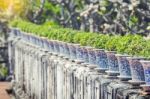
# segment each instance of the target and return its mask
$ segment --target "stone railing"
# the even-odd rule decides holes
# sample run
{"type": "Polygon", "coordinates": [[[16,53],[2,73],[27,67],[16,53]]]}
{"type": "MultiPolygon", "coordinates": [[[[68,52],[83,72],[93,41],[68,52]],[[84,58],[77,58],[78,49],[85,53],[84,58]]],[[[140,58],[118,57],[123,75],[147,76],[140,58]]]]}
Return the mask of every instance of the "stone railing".
{"type": "Polygon", "coordinates": [[[143,60],[145,58],[134,57],[127,55],[123,55],[117,54],[113,51],[106,51],[102,49],[95,49],[91,47],[83,46],[78,45],[80,44],[73,44],[59,41],[55,40],[51,40],[22,32],[16,29],[12,29],[9,36],[9,59],[11,70],[14,74],[14,80],[12,80],[12,86],[17,99],[150,99],[149,93],[150,75],[150,61],[143,60]]]}

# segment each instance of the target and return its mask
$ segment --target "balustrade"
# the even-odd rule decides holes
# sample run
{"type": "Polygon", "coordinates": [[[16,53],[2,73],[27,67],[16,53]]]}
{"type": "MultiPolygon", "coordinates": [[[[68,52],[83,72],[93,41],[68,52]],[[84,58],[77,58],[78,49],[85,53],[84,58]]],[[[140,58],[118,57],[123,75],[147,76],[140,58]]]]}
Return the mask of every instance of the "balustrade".
{"type": "MultiPolygon", "coordinates": [[[[146,85],[143,85],[143,88],[147,88],[147,91],[149,91],[149,71],[149,61],[142,61],[141,62],[139,58],[135,58],[127,55],[120,55],[113,52],[109,52],[102,49],[96,49],[89,47],[81,46],[78,44],[74,44],[53,40],[49,40],[45,38],[41,38],[36,36],[21,32],[20,30],[19,35],[13,31],[10,36],[12,42],[10,48],[10,54],[11,66],[14,66],[14,78],[15,84],[13,89],[18,97],[24,97],[24,99],[139,99],[135,97],[148,97],[148,95],[139,95],[140,91],[144,92],[146,91],[142,89],[138,86],[146,82],[146,85]],[[106,76],[115,76],[115,79],[110,79],[106,76]],[[133,81],[138,84],[135,88],[133,81]],[[141,83],[137,83],[140,81],[141,83]],[[32,38],[34,39],[27,39],[32,38]]],[[[149,94],[148,92],[145,93],[149,94]]]]}

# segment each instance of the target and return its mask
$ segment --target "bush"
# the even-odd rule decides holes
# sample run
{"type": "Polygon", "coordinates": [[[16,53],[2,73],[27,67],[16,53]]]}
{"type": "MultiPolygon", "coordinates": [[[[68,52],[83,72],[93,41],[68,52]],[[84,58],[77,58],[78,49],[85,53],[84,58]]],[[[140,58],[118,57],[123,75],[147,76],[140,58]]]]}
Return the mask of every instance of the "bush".
{"type": "Polygon", "coordinates": [[[5,67],[1,65],[0,66],[0,80],[4,80],[8,74],[8,69],[5,67]]]}
{"type": "Polygon", "coordinates": [[[138,35],[133,35],[129,34],[124,36],[116,35],[118,36],[113,36],[101,34],[79,31],[71,29],[52,26],[46,25],[38,25],[28,22],[20,20],[15,20],[10,23],[11,28],[12,27],[16,27],[19,28],[23,31],[28,33],[32,33],[40,36],[50,38],[48,39],[53,39],[67,42],[72,43],[78,43],[84,46],[91,46],[97,48],[103,49],[116,51],[119,53],[125,53],[131,55],[141,56],[145,57],[150,58],[150,41],[146,40],[142,37],[138,35]]]}

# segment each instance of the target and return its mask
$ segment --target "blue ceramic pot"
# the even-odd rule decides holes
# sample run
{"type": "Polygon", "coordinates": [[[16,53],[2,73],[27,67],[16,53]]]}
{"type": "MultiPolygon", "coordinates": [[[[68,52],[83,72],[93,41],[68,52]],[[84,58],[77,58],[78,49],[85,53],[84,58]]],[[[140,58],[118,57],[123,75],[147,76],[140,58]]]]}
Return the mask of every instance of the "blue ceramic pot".
{"type": "Polygon", "coordinates": [[[19,28],[17,31],[17,36],[20,37],[21,37],[21,32],[19,28]]]}
{"type": "Polygon", "coordinates": [[[54,52],[54,46],[52,41],[48,40],[48,48],[51,53],[54,52]]]}
{"type": "Polygon", "coordinates": [[[133,83],[135,83],[139,84],[144,83],[145,79],[144,74],[144,70],[142,65],[140,61],[140,60],[144,60],[142,58],[136,57],[131,57],[133,58],[128,58],[130,65],[131,72],[132,78],[133,79],[128,82],[135,84],[133,83]]]}
{"type": "Polygon", "coordinates": [[[14,36],[12,37],[16,36],[16,29],[14,28],[15,29],[11,29],[10,36],[14,36]]]}
{"type": "Polygon", "coordinates": [[[80,45],[76,45],[76,55],[78,60],[83,60],[83,50],[80,45]]]}
{"type": "Polygon", "coordinates": [[[96,65],[96,57],[95,50],[93,48],[89,47],[87,47],[88,51],[89,60],[89,64],[94,65],[96,65]]]}
{"type": "Polygon", "coordinates": [[[79,45],[77,44],[69,43],[68,46],[69,44],[70,57],[71,60],[73,60],[77,59],[76,52],[76,45],[79,45]]]}
{"type": "Polygon", "coordinates": [[[83,59],[85,63],[89,63],[89,62],[88,49],[86,47],[82,47],[83,55],[83,59]]]}
{"type": "Polygon", "coordinates": [[[27,41],[30,42],[30,35],[26,33],[27,41]]]}
{"type": "Polygon", "coordinates": [[[115,76],[119,74],[119,69],[117,57],[115,56],[116,52],[114,51],[106,51],[108,62],[108,69],[110,70],[106,71],[108,74],[108,75],[112,75],[115,76]]]}
{"type": "Polygon", "coordinates": [[[23,40],[26,40],[26,36],[25,36],[24,32],[22,32],[22,36],[23,40]]]}
{"type": "Polygon", "coordinates": [[[150,87],[150,61],[139,61],[141,62],[144,69],[144,72],[146,85],[149,85],[150,87]]]}
{"type": "Polygon", "coordinates": [[[40,47],[44,48],[44,42],[43,38],[39,37],[40,41],[40,47]]]}
{"type": "Polygon", "coordinates": [[[58,42],[59,45],[60,53],[59,52],[60,56],[65,56],[65,50],[64,45],[65,43],[61,41],[58,42]]]}
{"type": "Polygon", "coordinates": [[[16,28],[14,32],[14,36],[18,36],[18,31],[20,30],[16,28]]]}
{"type": "Polygon", "coordinates": [[[33,40],[33,42],[36,46],[36,36],[34,35],[32,36],[33,40]]]}
{"type": "Polygon", "coordinates": [[[20,36],[20,31],[17,27],[15,30],[15,36],[20,36]]]}
{"type": "Polygon", "coordinates": [[[108,63],[107,56],[104,50],[105,49],[97,49],[95,50],[96,58],[96,63],[98,66],[100,70],[107,70],[108,68],[108,63]]]}
{"type": "Polygon", "coordinates": [[[34,44],[35,44],[34,37],[34,35],[32,34],[30,34],[30,42],[34,44]]]}
{"type": "MultiPolygon", "coordinates": [[[[48,46],[47,39],[44,37],[42,37],[43,44],[43,48],[47,49],[48,51],[48,46]]],[[[33,40],[33,42],[34,42],[34,41],[33,40]]]]}
{"type": "Polygon", "coordinates": [[[64,51],[66,58],[70,58],[70,53],[68,43],[64,43],[64,51]]]}
{"type": "Polygon", "coordinates": [[[132,56],[126,55],[116,54],[116,56],[118,60],[119,67],[119,71],[120,75],[118,77],[122,79],[127,79],[127,80],[131,79],[131,74],[130,65],[128,60],[127,57],[131,57],[132,56]]]}
{"type": "Polygon", "coordinates": [[[25,42],[26,41],[28,41],[28,37],[26,33],[24,33],[25,42]]]}
{"type": "Polygon", "coordinates": [[[60,53],[59,44],[57,40],[53,40],[54,52],[54,53],[59,54],[60,53]]]}
{"type": "Polygon", "coordinates": [[[38,40],[36,35],[33,35],[33,41],[36,46],[38,44],[38,40]]]}

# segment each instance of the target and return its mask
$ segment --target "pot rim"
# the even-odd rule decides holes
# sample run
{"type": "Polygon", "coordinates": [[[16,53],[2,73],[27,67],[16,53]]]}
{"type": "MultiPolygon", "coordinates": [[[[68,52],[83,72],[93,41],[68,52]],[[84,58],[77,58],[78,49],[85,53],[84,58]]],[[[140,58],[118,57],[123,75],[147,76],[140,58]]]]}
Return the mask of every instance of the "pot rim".
{"type": "Polygon", "coordinates": [[[104,51],[104,49],[94,49],[94,51],[104,51]]]}
{"type": "Polygon", "coordinates": [[[146,58],[142,57],[134,56],[132,57],[127,57],[127,59],[136,60],[142,60],[146,58]]]}
{"type": "Polygon", "coordinates": [[[122,57],[133,57],[131,55],[123,54],[115,54],[115,56],[122,57]]]}
{"type": "Polygon", "coordinates": [[[116,54],[118,52],[116,51],[104,51],[107,53],[112,53],[116,54]]]}
{"type": "Polygon", "coordinates": [[[141,63],[150,63],[150,60],[140,60],[141,63]]]}

